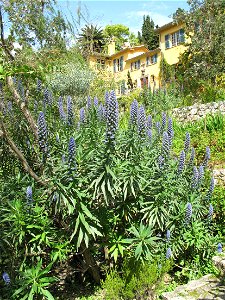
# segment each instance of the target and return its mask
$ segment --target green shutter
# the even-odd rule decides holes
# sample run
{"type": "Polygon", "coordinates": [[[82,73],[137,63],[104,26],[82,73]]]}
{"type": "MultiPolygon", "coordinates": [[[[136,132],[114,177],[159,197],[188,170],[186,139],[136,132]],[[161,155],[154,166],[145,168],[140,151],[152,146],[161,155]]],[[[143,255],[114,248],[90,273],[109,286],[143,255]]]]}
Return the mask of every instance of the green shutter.
{"type": "Polygon", "coordinates": [[[138,60],[138,69],[140,69],[140,60],[138,60]]]}
{"type": "Polygon", "coordinates": [[[179,30],[179,42],[182,43],[185,41],[184,33],[184,29],[183,28],[179,30]]]}
{"type": "Polygon", "coordinates": [[[169,35],[165,35],[165,47],[166,49],[170,48],[170,35],[168,34],[169,35]]]}
{"type": "Polygon", "coordinates": [[[121,56],[120,59],[120,71],[123,71],[123,56],[121,56]]]}
{"type": "Polygon", "coordinates": [[[116,59],[113,60],[113,64],[114,74],[116,71],[116,59]]]}

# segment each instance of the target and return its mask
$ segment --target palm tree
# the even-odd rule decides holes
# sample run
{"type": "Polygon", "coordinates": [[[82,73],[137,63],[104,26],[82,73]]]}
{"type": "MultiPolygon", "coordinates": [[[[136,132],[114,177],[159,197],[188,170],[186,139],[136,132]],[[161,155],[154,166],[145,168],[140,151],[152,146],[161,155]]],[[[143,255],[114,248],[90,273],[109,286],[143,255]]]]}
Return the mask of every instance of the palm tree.
{"type": "Polygon", "coordinates": [[[91,24],[92,25],[85,25],[85,27],[81,29],[82,33],[80,35],[79,33],[78,42],[80,44],[81,48],[82,51],[85,56],[95,52],[101,53],[105,44],[103,33],[103,31],[101,28],[97,28],[97,26],[95,26],[91,24]]]}

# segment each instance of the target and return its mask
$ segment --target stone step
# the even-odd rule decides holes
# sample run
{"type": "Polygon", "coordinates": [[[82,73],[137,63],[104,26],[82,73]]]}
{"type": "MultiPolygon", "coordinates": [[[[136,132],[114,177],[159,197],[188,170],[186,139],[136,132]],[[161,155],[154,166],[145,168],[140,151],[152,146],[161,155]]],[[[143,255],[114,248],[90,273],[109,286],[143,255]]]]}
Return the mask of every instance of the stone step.
{"type": "Polygon", "coordinates": [[[197,280],[193,280],[191,281],[187,284],[177,287],[173,292],[169,292],[163,293],[162,297],[163,297],[164,300],[183,300],[210,299],[225,299],[225,286],[223,291],[221,291],[221,285],[220,280],[213,275],[212,274],[208,274],[197,280]],[[224,298],[216,298],[218,296],[220,297],[222,292],[224,297],[224,298]],[[213,296],[216,296],[215,298],[211,298],[210,293],[213,293],[213,296]]]}

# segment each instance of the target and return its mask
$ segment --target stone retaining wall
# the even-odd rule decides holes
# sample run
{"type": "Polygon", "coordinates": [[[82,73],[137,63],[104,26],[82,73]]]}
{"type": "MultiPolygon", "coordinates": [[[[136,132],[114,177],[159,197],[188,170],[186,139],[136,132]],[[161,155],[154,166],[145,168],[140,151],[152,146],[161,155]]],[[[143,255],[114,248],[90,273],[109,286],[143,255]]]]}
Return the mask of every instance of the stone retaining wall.
{"type": "Polygon", "coordinates": [[[218,102],[213,102],[205,104],[196,104],[192,106],[184,107],[180,108],[176,108],[171,111],[173,117],[179,121],[182,122],[195,121],[201,118],[207,116],[205,115],[210,114],[212,115],[218,113],[225,114],[225,101],[220,101],[218,102]]]}

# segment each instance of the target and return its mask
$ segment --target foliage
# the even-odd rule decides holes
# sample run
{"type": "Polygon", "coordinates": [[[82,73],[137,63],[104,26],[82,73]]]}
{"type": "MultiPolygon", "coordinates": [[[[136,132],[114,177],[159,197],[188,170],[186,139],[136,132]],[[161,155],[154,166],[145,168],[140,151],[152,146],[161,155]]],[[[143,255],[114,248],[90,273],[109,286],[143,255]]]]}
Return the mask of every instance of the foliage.
{"type": "Polygon", "coordinates": [[[162,84],[164,86],[172,81],[174,81],[175,73],[174,66],[171,65],[167,63],[166,59],[163,56],[160,62],[160,68],[159,75],[160,81],[162,84]]]}
{"type": "Polygon", "coordinates": [[[148,15],[143,17],[142,34],[138,33],[138,38],[140,43],[145,44],[146,47],[150,50],[152,50],[158,47],[159,46],[158,41],[158,35],[155,33],[154,28],[155,26],[153,20],[149,18],[151,17],[148,15]]]}
{"type": "Polygon", "coordinates": [[[10,22],[10,35],[9,39],[17,40],[20,44],[25,45],[31,45],[37,47],[44,48],[65,48],[66,42],[66,33],[68,26],[62,15],[60,11],[55,11],[55,5],[54,1],[50,0],[46,1],[37,1],[10,0],[8,1],[3,1],[3,6],[1,7],[7,14],[8,19],[10,22]]]}
{"type": "Polygon", "coordinates": [[[223,76],[225,66],[223,57],[224,49],[224,45],[223,38],[225,34],[224,30],[224,6],[222,0],[213,1],[209,0],[200,1],[196,0],[190,0],[188,2],[190,6],[190,12],[187,13],[181,12],[175,16],[176,20],[184,22],[186,25],[185,32],[191,39],[191,43],[189,44],[187,49],[181,56],[178,70],[187,92],[198,93],[205,90],[205,84],[209,87],[215,93],[218,87],[222,87],[221,82],[219,86],[216,78],[223,76]]]}
{"type": "Polygon", "coordinates": [[[85,27],[82,28],[78,38],[78,42],[81,48],[81,50],[82,54],[86,57],[91,54],[95,52],[101,53],[105,44],[104,36],[103,34],[103,30],[92,24],[90,25],[88,25],[86,23],[85,27]]]}
{"type": "Polygon", "coordinates": [[[136,37],[134,33],[130,33],[130,31],[128,27],[124,25],[120,24],[115,24],[111,25],[106,25],[103,33],[105,37],[107,42],[109,42],[113,39],[115,40],[116,48],[117,51],[121,50],[125,42],[130,42],[131,45],[134,46],[138,44],[137,38],[136,37]]]}
{"type": "Polygon", "coordinates": [[[198,162],[201,166],[197,169],[187,134],[179,157],[173,153],[174,133],[172,120],[164,113],[159,117],[161,102],[153,114],[158,117],[147,116],[143,104],[149,105],[150,112],[161,97],[169,97],[162,91],[143,91],[139,97],[143,102],[132,101],[130,108],[130,116],[121,118],[115,92],[107,92],[104,99],[82,98],[83,106],[80,110],[75,99],[63,94],[61,99],[44,85],[30,86],[27,98],[23,98],[26,83],[15,77],[12,89],[4,85],[1,92],[1,127],[2,135],[1,142],[8,155],[1,154],[1,175],[0,230],[3,238],[0,243],[1,269],[11,276],[12,287],[9,291],[5,285],[4,294],[17,293],[26,297],[34,292],[51,297],[46,290],[52,291],[52,282],[57,273],[57,269],[69,262],[72,269],[72,276],[80,280],[100,283],[105,271],[109,274],[112,267],[123,270],[122,281],[115,274],[111,276],[117,283],[119,292],[124,299],[144,295],[146,290],[151,290],[162,274],[156,266],[166,264],[172,259],[186,268],[193,259],[205,265],[214,253],[218,242],[222,242],[220,233],[209,212],[214,186],[214,182],[208,168],[209,148],[198,162]],[[9,105],[15,89],[34,119],[38,121],[37,139],[24,112],[13,102],[9,105]],[[13,116],[18,122],[11,122],[13,116]],[[23,166],[18,162],[16,158],[23,162],[23,166]],[[196,177],[196,168],[199,175],[196,177]]]}

